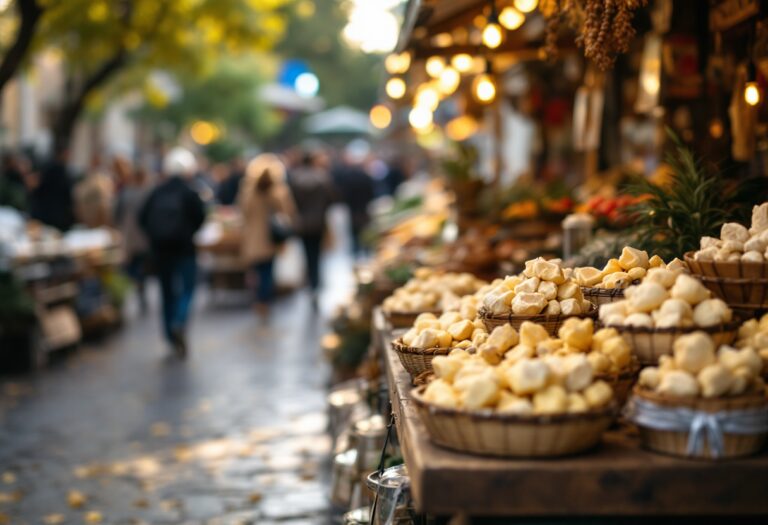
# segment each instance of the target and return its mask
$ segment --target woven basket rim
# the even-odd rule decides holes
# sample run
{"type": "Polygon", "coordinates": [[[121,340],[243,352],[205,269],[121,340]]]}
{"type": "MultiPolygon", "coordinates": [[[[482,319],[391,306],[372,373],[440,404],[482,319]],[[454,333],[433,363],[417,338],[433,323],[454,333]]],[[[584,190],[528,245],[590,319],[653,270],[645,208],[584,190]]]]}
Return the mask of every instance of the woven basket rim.
{"type": "Polygon", "coordinates": [[[617,373],[595,373],[593,378],[605,381],[613,379],[614,380],[621,380],[634,378],[639,373],[642,367],[636,355],[632,355],[632,358],[629,367],[621,370],[617,373]]]}
{"type": "Polygon", "coordinates": [[[658,393],[647,389],[637,384],[633,389],[633,394],[641,399],[652,402],[663,407],[674,408],[684,407],[711,412],[722,410],[733,410],[730,404],[735,401],[744,403],[745,407],[759,407],[768,405],[768,398],[765,392],[756,391],[737,395],[726,396],[715,398],[692,397],[682,398],[658,393]]]}
{"type": "Polygon", "coordinates": [[[585,420],[593,420],[608,417],[612,417],[619,411],[615,399],[601,409],[593,409],[585,412],[575,413],[567,413],[547,415],[526,415],[502,413],[495,412],[490,409],[478,410],[458,409],[438,406],[423,399],[423,393],[428,385],[422,385],[410,390],[411,397],[415,404],[437,415],[457,417],[468,417],[473,420],[481,422],[493,421],[505,423],[544,424],[552,424],[585,420]]]}
{"type": "Polygon", "coordinates": [[[595,287],[588,287],[582,286],[581,290],[584,297],[608,297],[613,298],[619,296],[624,296],[624,292],[627,288],[615,288],[611,289],[595,287]]]}
{"type": "Polygon", "coordinates": [[[399,316],[417,316],[425,313],[429,313],[438,316],[442,315],[444,313],[443,310],[433,310],[413,311],[393,310],[389,310],[382,308],[382,312],[384,313],[385,317],[401,315],[399,316]]]}
{"type": "Polygon", "coordinates": [[[402,341],[401,337],[391,343],[394,350],[399,353],[421,355],[446,355],[455,348],[453,347],[445,347],[419,348],[405,345],[402,341]]]}
{"type": "Polygon", "coordinates": [[[545,322],[553,322],[573,317],[596,317],[598,312],[598,307],[590,302],[590,310],[584,313],[568,315],[557,314],[557,315],[540,314],[530,315],[517,315],[512,313],[504,315],[493,315],[489,314],[486,308],[482,306],[478,313],[478,318],[500,321],[522,321],[545,322]]]}
{"type": "Polygon", "coordinates": [[[686,334],[698,331],[703,331],[710,334],[715,333],[729,332],[736,330],[741,326],[742,322],[736,318],[730,322],[704,327],[695,326],[691,327],[652,327],[621,325],[606,325],[602,328],[613,328],[620,332],[625,332],[635,334],[686,334]]]}
{"type": "MultiPolygon", "coordinates": [[[[755,267],[768,265],[768,261],[761,262],[741,261],[736,262],[720,261],[699,261],[694,258],[695,251],[689,251],[684,254],[684,260],[687,264],[692,262],[698,264],[705,262],[709,264],[712,264],[717,267],[719,266],[727,268],[734,268],[740,266],[750,266],[755,267]]],[[[689,269],[693,270],[690,264],[689,265],[689,269]]],[[[691,273],[695,273],[692,270],[691,273]]]]}

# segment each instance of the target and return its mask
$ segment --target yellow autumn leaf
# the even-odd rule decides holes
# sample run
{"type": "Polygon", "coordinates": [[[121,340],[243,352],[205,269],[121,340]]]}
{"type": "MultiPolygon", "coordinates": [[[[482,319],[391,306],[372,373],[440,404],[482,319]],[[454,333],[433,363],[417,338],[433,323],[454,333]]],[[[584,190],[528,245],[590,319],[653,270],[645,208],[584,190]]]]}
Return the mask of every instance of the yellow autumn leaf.
{"type": "Polygon", "coordinates": [[[2,474],[2,479],[3,483],[8,484],[14,484],[17,480],[16,476],[13,472],[7,471],[2,474]]]}
{"type": "Polygon", "coordinates": [[[249,496],[249,502],[252,503],[256,503],[260,501],[263,497],[263,495],[259,492],[252,492],[249,496]]]}
{"type": "Polygon", "coordinates": [[[70,507],[74,509],[78,509],[83,507],[87,502],[87,496],[80,491],[72,489],[68,493],[67,498],[67,502],[70,507]]]}
{"type": "Polygon", "coordinates": [[[42,518],[43,523],[46,525],[57,525],[61,524],[65,522],[65,516],[60,513],[53,513],[47,515],[42,518]]]}
{"type": "Polygon", "coordinates": [[[103,520],[103,516],[101,512],[97,511],[90,511],[85,514],[84,519],[85,524],[100,524],[103,520]]]}
{"type": "Polygon", "coordinates": [[[150,431],[153,437],[168,437],[171,433],[171,426],[166,422],[156,422],[151,425],[150,431]]]}

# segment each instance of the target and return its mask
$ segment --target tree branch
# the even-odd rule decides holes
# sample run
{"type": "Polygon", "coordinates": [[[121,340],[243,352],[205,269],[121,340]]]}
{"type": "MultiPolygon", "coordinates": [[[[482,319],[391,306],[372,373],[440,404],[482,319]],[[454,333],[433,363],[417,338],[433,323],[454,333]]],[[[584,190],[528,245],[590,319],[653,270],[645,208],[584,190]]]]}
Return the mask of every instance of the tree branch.
{"type": "Polygon", "coordinates": [[[42,6],[35,0],[17,0],[16,5],[21,20],[19,28],[14,42],[5,55],[0,65],[0,93],[6,83],[10,80],[18,69],[31,43],[39,21],[44,10],[42,6]]]}

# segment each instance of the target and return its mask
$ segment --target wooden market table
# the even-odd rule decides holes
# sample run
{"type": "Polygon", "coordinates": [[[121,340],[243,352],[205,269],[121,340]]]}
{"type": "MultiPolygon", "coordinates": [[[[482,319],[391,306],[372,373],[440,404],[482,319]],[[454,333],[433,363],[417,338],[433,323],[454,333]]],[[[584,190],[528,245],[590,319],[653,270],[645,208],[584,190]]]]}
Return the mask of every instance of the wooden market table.
{"type": "Polygon", "coordinates": [[[461,514],[467,516],[545,517],[606,516],[742,515],[768,515],[768,452],[746,459],[712,462],[688,460],[651,453],[640,448],[638,438],[627,428],[607,432],[602,445],[594,451],[577,456],[547,460],[502,459],[458,453],[431,444],[410,397],[411,383],[410,377],[389,345],[394,335],[387,328],[380,312],[374,312],[375,342],[383,352],[389,388],[399,439],[411,480],[412,494],[418,510],[437,516],[461,514]]]}

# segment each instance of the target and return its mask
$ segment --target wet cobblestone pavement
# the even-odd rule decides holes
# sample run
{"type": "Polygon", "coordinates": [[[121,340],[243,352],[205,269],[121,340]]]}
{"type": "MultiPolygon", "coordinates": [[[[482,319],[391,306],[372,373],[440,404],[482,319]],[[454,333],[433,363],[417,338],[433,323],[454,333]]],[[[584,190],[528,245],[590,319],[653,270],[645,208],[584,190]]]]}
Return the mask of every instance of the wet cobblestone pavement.
{"type": "Polygon", "coordinates": [[[323,330],[322,322],[314,315],[304,294],[286,298],[274,309],[269,324],[260,324],[246,306],[208,306],[202,293],[190,335],[191,353],[186,361],[167,359],[155,315],[131,318],[123,330],[98,343],[89,343],[37,374],[2,380],[0,389],[0,523],[37,525],[65,523],[230,525],[241,524],[328,524],[326,466],[331,441],[326,435],[325,394],[328,374],[317,343],[323,330]]]}

